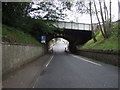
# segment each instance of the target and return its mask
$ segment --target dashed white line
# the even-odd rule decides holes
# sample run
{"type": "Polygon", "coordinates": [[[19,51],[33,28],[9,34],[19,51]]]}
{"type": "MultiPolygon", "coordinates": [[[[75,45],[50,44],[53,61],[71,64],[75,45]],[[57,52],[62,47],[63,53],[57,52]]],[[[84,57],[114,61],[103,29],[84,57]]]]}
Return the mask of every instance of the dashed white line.
{"type": "Polygon", "coordinates": [[[52,59],[53,59],[54,55],[50,58],[50,59],[48,63],[47,62],[46,67],[48,66],[52,59]]]}
{"type": "Polygon", "coordinates": [[[90,63],[100,66],[102,66],[102,65],[89,60],[87,60],[79,56],[74,55],[70,54],[72,56],[76,58],[90,63]]]}

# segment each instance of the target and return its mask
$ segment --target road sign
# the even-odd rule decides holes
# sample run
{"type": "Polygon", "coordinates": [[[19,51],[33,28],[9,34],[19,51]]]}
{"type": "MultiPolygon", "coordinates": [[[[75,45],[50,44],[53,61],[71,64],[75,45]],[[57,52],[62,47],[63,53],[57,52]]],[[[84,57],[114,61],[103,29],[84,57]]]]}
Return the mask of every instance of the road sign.
{"type": "Polygon", "coordinates": [[[41,43],[46,43],[46,36],[41,36],[41,43]]]}

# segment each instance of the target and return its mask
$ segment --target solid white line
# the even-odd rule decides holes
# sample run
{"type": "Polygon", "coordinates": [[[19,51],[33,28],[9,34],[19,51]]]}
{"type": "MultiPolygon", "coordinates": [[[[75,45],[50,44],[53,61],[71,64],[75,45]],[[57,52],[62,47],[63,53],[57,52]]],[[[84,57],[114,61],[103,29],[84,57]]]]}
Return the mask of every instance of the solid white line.
{"type": "Polygon", "coordinates": [[[77,56],[70,54],[72,56],[76,58],[90,63],[100,66],[102,66],[102,65],[89,60],[83,58],[79,56],[77,56]]]}
{"type": "MultiPolygon", "coordinates": [[[[33,85],[32,88],[35,88],[35,86],[38,81],[40,77],[39,76],[33,85]]],[[[49,61],[46,66],[47,67],[51,61],[53,59],[54,55],[52,55],[49,61]]]]}
{"type": "Polygon", "coordinates": [[[50,58],[50,59],[48,63],[47,62],[46,67],[48,66],[52,59],[53,59],[54,55],[50,58]]]}

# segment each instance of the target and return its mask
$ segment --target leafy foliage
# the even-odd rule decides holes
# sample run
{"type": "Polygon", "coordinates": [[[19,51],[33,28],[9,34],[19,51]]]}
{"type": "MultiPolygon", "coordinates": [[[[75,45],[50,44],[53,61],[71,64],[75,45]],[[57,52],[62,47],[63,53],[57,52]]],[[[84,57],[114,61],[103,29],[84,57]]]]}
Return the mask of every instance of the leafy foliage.
{"type": "Polygon", "coordinates": [[[15,2],[2,2],[2,17],[3,21],[2,19],[3,23],[4,24],[5,24],[9,26],[12,26],[17,27],[21,25],[21,23],[23,23],[24,18],[27,16],[29,11],[31,7],[30,3],[27,3],[23,2],[25,3],[15,2]]]}
{"type": "Polygon", "coordinates": [[[8,26],[17,28],[17,30],[21,31],[21,30],[26,33],[29,33],[37,39],[39,40],[39,37],[44,34],[45,35],[49,33],[54,33],[54,30],[60,30],[54,26],[53,25],[52,23],[56,20],[61,17],[62,13],[61,15],[62,9],[56,10],[57,9],[59,8],[57,7],[56,6],[51,4],[50,2],[42,2],[39,4],[39,8],[35,9],[32,8],[32,4],[34,3],[24,2],[3,2],[2,5],[3,14],[2,16],[3,20],[3,24],[7,25],[8,26]],[[45,12],[47,11],[48,12],[44,17],[38,18],[32,17],[30,16],[30,12],[35,11],[33,12],[37,12],[37,10],[41,10],[45,12]],[[47,20],[53,20],[50,22],[46,20],[47,21],[43,20],[46,18],[50,18],[47,20]],[[56,7],[55,8],[55,11],[54,8],[50,8],[51,6],[52,5],[52,7],[56,7]]]}
{"type": "Polygon", "coordinates": [[[42,45],[36,40],[34,40],[36,39],[29,34],[15,28],[6,26],[7,25],[3,25],[2,30],[2,35],[3,41],[13,43],[20,43],[29,44],[42,45]]]}
{"type": "Polygon", "coordinates": [[[66,16],[61,12],[65,9],[66,9],[65,4],[61,2],[59,2],[61,5],[61,7],[59,7],[60,5],[59,6],[55,5],[55,3],[54,2],[44,1],[39,3],[38,3],[36,8],[32,8],[31,12],[32,11],[36,13],[36,15],[34,15],[34,18],[41,18],[45,20],[51,20],[55,21],[61,19],[62,19],[66,16]]]}

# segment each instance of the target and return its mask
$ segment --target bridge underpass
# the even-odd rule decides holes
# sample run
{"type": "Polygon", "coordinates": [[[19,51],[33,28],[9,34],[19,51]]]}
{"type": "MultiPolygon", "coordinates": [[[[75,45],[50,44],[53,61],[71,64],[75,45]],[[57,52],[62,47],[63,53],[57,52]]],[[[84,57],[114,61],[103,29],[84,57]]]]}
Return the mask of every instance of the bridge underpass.
{"type": "Polygon", "coordinates": [[[92,38],[92,36],[90,35],[92,35],[91,31],[82,31],[74,30],[76,31],[70,30],[66,30],[62,31],[57,31],[56,30],[57,34],[53,34],[52,36],[52,34],[48,36],[47,37],[47,42],[48,42],[54,38],[61,38],[65,39],[69,41],[69,50],[74,53],[76,50],[76,46],[78,45],[82,45],[92,38]]]}
{"type": "Polygon", "coordinates": [[[60,28],[64,30],[61,31],[57,30],[55,30],[55,34],[51,34],[47,35],[47,38],[46,43],[47,43],[54,38],[60,38],[58,37],[63,38],[69,41],[69,50],[73,53],[77,52],[76,51],[76,46],[78,45],[82,45],[86,43],[86,42],[92,38],[92,35],[91,28],[90,24],[79,23],[67,22],[59,22],[53,25],[55,25],[55,26],[60,28]]]}

